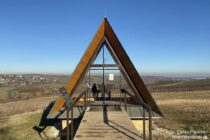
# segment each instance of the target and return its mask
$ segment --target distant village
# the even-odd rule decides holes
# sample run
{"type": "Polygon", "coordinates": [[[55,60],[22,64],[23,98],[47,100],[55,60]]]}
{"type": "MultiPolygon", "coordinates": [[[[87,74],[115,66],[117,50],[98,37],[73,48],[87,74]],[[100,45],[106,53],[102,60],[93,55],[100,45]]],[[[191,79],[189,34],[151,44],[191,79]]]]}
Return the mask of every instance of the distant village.
{"type": "Polygon", "coordinates": [[[0,85],[11,86],[23,86],[30,85],[36,83],[49,83],[56,82],[56,80],[53,80],[48,78],[47,79],[45,75],[33,74],[0,74],[0,85]]]}

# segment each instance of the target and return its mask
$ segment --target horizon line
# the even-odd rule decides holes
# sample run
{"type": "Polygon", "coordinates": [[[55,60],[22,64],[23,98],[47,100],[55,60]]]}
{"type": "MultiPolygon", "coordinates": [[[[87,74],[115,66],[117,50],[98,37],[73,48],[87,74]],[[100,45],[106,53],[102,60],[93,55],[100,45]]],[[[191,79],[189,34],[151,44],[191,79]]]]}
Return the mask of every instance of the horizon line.
{"type": "MultiPolygon", "coordinates": [[[[165,72],[167,73],[159,72],[137,72],[141,75],[139,76],[155,76],[159,77],[157,76],[168,77],[210,77],[210,73],[206,73],[190,72],[182,72],[184,73],[178,72],[180,73],[176,72],[165,72]]],[[[61,73],[57,72],[59,73],[51,72],[0,72],[0,74],[30,74],[37,75],[35,74],[40,75],[72,75],[73,72],[67,73],[59,72],[61,73]]],[[[97,75],[96,73],[95,75],[97,75]]]]}

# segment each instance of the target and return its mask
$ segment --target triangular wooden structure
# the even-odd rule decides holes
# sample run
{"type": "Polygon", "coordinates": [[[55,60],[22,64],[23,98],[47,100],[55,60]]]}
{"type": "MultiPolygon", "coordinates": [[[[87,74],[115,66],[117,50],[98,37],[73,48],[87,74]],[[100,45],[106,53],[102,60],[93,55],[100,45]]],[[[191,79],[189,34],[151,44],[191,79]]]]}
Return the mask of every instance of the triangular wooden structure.
{"type": "MultiPolygon", "coordinates": [[[[86,73],[89,67],[93,62],[98,54],[100,50],[104,43],[106,45],[110,53],[111,54],[118,65],[122,73],[133,92],[136,98],[139,102],[143,102],[150,106],[153,111],[160,115],[162,115],[161,111],[152,97],[149,92],[139,74],[135,68],[127,54],[121,44],[113,30],[108,21],[105,17],[101,25],[98,30],[89,46],[83,56],[72,75],[70,80],[67,86],[66,87],[67,92],[72,96],[80,82],[84,79],[86,73]]],[[[51,111],[50,114],[58,111],[63,107],[64,103],[64,98],[60,97],[56,102],[51,111]]]]}

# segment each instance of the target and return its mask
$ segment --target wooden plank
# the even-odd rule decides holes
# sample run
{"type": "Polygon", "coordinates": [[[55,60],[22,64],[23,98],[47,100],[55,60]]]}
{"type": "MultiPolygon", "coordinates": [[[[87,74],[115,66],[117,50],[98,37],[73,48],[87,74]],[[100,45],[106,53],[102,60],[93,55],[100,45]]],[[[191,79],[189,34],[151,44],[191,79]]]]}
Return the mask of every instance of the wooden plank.
{"type": "Polygon", "coordinates": [[[142,139],[139,133],[133,124],[128,115],[122,107],[121,110],[123,111],[110,111],[107,109],[108,111],[89,111],[90,107],[89,107],[85,113],[83,118],[78,129],[74,138],[74,140],[129,140],[131,139],[136,140],[140,140],[142,139]]]}

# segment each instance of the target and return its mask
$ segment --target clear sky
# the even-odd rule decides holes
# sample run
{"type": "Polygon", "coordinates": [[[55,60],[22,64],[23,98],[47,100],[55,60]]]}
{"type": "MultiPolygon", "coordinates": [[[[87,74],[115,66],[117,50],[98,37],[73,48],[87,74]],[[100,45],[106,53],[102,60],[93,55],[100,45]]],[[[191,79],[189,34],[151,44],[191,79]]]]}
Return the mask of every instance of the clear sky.
{"type": "Polygon", "coordinates": [[[210,75],[210,0],[204,0],[126,0],[72,0],[0,0],[0,73],[14,73],[18,72],[25,73],[60,73],[69,74],[73,71],[94,35],[102,21],[106,11],[106,15],[116,34],[139,72],[148,74],[199,74],[210,75]]]}

